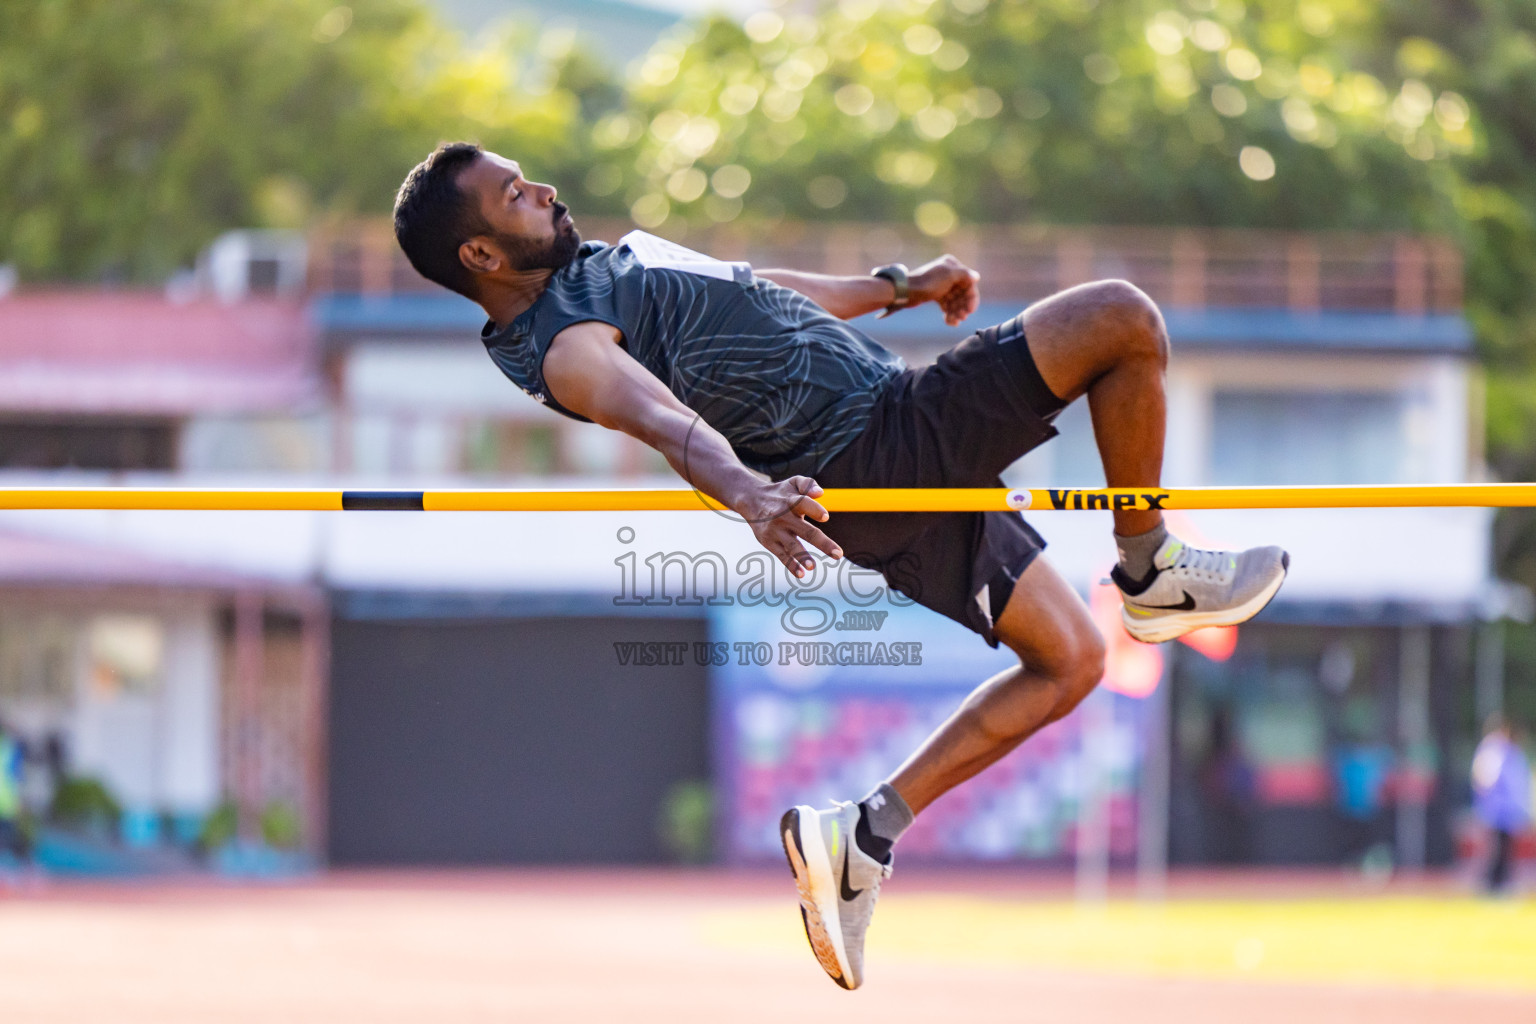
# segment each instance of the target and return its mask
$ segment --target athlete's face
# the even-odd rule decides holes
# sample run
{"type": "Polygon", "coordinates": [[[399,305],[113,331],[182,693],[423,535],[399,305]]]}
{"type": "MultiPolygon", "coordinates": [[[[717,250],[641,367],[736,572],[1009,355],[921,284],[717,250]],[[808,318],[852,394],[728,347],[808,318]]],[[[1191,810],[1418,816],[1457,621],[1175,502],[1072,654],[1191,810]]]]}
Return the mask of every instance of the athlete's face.
{"type": "Polygon", "coordinates": [[[459,174],[458,183],[461,190],[478,199],[482,214],[493,231],[483,242],[497,252],[513,270],[558,269],[574,260],[581,238],[565,204],[556,201],[557,190],[552,186],[526,180],[518,163],[487,151],[459,174]]]}

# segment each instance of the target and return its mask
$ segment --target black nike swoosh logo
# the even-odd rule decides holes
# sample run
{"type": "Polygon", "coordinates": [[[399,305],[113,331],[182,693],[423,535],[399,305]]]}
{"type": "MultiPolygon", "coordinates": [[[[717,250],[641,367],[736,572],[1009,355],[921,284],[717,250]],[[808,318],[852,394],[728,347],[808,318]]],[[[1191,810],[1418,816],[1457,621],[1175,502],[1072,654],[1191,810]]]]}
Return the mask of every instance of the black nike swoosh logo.
{"type": "Polygon", "coordinates": [[[1187,591],[1184,591],[1184,598],[1182,602],[1177,604],[1162,606],[1146,605],[1144,604],[1140,606],[1144,608],[1163,610],[1178,610],[1183,611],[1194,610],[1196,606],[1194,599],[1189,595],[1187,591]]]}
{"type": "Polygon", "coordinates": [[[850,888],[848,874],[849,851],[845,849],[845,853],[840,885],[840,898],[847,903],[856,899],[865,890],[855,890],[850,888]]]}

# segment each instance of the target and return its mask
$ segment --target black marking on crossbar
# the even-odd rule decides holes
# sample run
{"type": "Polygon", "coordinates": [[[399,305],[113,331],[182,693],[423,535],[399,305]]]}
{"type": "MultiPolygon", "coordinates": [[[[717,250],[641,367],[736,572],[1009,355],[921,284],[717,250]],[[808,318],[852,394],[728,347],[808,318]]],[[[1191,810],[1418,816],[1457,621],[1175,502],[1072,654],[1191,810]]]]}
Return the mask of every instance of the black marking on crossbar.
{"type": "Polygon", "coordinates": [[[342,510],[424,511],[424,493],[420,491],[343,491],[342,496],[342,510]]]}

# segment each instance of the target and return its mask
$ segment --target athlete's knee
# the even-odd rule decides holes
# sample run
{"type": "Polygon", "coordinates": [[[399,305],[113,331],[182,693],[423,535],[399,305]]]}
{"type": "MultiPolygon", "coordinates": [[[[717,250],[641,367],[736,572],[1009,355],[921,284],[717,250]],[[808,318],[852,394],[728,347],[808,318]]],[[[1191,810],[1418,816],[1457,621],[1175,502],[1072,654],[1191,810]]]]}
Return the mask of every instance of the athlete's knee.
{"type": "Polygon", "coordinates": [[[1027,648],[1023,645],[1008,644],[1019,656],[1022,664],[1034,681],[1031,685],[1040,685],[1041,681],[1050,688],[1052,696],[1048,720],[1053,721],[1068,714],[1097,686],[1103,675],[1105,659],[1105,643],[1097,628],[1085,612],[1075,617],[1047,644],[1033,643],[1027,648]]]}
{"type": "Polygon", "coordinates": [[[1113,279],[1096,282],[1090,286],[1103,317],[1113,325],[1127,357],[1153,359],[1161,366],[1166,366],[1169,354],[1169,339],[1164,319],[1156,303],[1139,288],[1126,280],[1113,279]]]}
{"type": "Polygon", "coordinates": [[[1056,698],[1049,718],[1054,721],[1070,713],[1093,691],[1101,680],[1104,672],[1106,650],[1103,638],[1092,622],[1083,620],[1061,638],[1047,664],[1037,666],[1036,670],[1052,681],[1056,698]]]}
{"type": "Polygon", "coordinates": [[[1095,631],[1092,644],[1083,650],[1080,657],[1073,664],[1059,688],[1061,695],[1053,714],[1056,718],[1064,717],[1077,707],[1098,685],[1103,677],[1105,669],[1105,647],[1102,639],[1095,631]]]}

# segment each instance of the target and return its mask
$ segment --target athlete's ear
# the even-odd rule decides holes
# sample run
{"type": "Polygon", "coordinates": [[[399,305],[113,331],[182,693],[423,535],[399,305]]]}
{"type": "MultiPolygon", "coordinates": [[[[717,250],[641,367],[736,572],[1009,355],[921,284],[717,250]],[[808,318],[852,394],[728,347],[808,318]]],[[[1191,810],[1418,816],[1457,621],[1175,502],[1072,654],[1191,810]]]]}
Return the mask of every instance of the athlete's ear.
{"type": "Polygon", "coordinates": [[[489,273],[498,270],[502,264],[502,255],[482,236],[477,236],[462,243],[459,248],[459,257],[463,266],[476,273],[489,273]]]}

